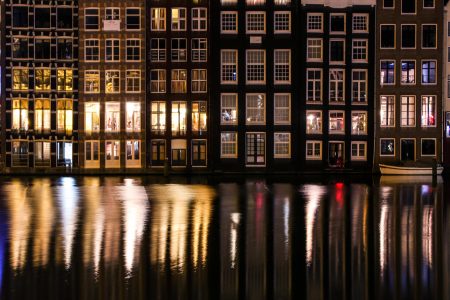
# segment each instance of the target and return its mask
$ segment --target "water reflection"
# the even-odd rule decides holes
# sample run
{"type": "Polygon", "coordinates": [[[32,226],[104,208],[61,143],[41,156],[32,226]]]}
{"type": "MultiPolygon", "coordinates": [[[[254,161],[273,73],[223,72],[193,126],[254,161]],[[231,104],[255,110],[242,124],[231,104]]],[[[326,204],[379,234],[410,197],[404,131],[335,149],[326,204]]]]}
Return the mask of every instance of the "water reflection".
{"type": "Polygon", "coordinates": [[[90,299],[338,299],[449,298],[449,289],[445,284],[450,278],[450,229],[449,208],[444,200],[449,193],[443,184],[417,180],[397,182],[384,179],[374,184],[339,181],[328,181],[324,183],[274,183],[263,180],[247,180],[241,183],[195,184],[157,184],[144,178],[95,177],[57,179],[3,179],[0,188],[0,284],[2,298],[90,299]]]}

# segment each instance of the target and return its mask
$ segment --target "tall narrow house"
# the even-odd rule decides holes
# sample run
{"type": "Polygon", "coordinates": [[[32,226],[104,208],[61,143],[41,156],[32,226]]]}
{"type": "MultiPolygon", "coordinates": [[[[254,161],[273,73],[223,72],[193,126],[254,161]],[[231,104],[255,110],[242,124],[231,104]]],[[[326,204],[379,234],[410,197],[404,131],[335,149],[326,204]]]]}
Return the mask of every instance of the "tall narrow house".
{"type": "Polygon", "coordinates": [[[210,83],[208,74],[214,70],[208,70],[209,54],[209,1],[205,0],[192,1],[148,0],[147,39],[147,69],[148,73],[147,88],[147,115],[148,165],[154,172],[160,172],[161,168],[166,165],[176,172],[193,172],[205,170],[207,166],[209,125],[208,120],[210,83]]]}
{"type": "Polygon", "coordinates": [[[78,68],[77,64],[78,46],[78,1],[67,1],[63,0],[47,1],[5,0],[5,47],[1,50],[6,52],[5,81],[4,91],[5,101],[2,105],[2,134],[4,146],[2,156],[7,170],[12,171],[35,169],[39,173],[44,169],[65,170],[78,167],[77,148],[77,121],[78,93],[77,86],[78,68]]]}
{"type": "Polygon", "coordinates": [[[80,0],[80,49],[79,53],[80,81],[79,121],[80,135],[80,166],[87,172],[100,169],[104,172],[127,172],[145,168],[145,106],[145,0],[109,1],[80,0]]]}
{"type": "Polygon", "coordinates": [[[397,163],[430,162],[434,159],[442,161],[442,99],[443,95],[442,76],[445,65],[443,61],[443,0],[377,0],[377,20],[376,24],[378,32],[376,39],[376,120],[375,163],[397,163]]]}
{"type": "Polygon", "coordinates": [[[443,103],[444,120],[443,147],[443,157],[442,159],[445,167],[448,168],[450,167],[450,3],[448,0],[444,0],[444,16],[443,39],[443,57],[445,64],[445,69],[443,72],[443,97],[442,99],[443,103]]]}
{"type": "Polygon", "coordinates": [[[304,170],[323,170],[334,171],[342,169],[349,170],[370,170],[372,165],[373,150],[373,95],[374,91],[373,76],[374,70],[375,0],[353,1],[314,1],[304,0],[302,4],[301,30],[305,33],[298,46],[305,48],[306,53],[303,59],[305,66],[302,70],[303,75],[298,84],[304,88],[299,98],[301,105],[297,115],[301,121],[299,133],[301,148],[299,154],[304,160],[304,170]]]}
{"type": "Polygon", "coordinates": [[[295,43],[296,33],[302,30],[297,24],[299,1],[281,0],[222,0],[212,2],[212,19],[213,51],[211,72],[214,72],[213,93],[213,113],[212,117],[214,146],[212,161],[217,172],[241,172],[292,171],[296,169],[296,155],[299,144],[299,133],[296,127],[300,117],[298,113],[299,105],[298,83],[299,65],[295,62],[301,58],[301,51],[295,43]]]}

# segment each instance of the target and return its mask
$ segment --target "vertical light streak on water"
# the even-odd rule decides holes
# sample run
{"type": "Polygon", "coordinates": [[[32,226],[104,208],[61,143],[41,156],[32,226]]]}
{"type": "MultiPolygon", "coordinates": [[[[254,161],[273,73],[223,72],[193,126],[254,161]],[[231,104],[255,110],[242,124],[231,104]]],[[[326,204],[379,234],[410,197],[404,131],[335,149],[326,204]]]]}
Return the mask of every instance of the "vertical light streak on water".
{"type": "Polygon", "coordinates": [[[379,252],[380,258],[379,256],[380,274],[381,278],[383,278],[387,265],[389,258],[389,239],[388,232],[390,232],[390,222],[389,218],[391,213],[389,205],[389,200],[392,195],[392,187],[382,187],[380,192],[381,196],[381,208],[379,226],[379,252]]]}

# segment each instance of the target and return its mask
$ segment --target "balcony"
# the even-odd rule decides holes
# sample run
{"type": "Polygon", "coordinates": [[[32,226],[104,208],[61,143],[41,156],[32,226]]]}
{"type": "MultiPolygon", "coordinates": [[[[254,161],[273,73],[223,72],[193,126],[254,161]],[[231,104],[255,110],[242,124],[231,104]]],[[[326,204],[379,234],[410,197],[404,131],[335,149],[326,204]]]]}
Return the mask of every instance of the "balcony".
{"type": "Polygon", "coordinates": [[[103,30],[106,31],[120,31],[120,25],[121,21],[119,20],[103,20],[103,30]]]}

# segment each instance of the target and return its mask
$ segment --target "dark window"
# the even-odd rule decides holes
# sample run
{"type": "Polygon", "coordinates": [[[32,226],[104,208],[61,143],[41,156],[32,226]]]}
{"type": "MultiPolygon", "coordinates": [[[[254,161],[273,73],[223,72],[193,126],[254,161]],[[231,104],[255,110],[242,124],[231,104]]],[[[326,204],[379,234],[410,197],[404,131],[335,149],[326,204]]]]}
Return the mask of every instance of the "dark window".
{"type": "Polygon", "coordinates": [[[24,59],[29,58],[28,55],[28,38],[25,38],[13,37],[12,50],[12,57],[15,58],[19,58],[24,59]]]}
{"type": "Polygon", "coordinates": [[[57,11],[57,28],[62,29],[71,29],[73,26],[72,21],[72,9],[70,8],[58,8],[57,11]]]}
{"type": "Polygon", "coordinates": [[[62,60],[71,59],[72,59],[72,53],[73,49],[72,44],[72,39],[66,39],[60,38],[59,40],[58,38],[57,51],[58,53],[57,58],[62,60]]]}
{"type": "Polygon", "coordinates": [[[422,155],[436,155],[436,140],[432,139],[422,139],[422,155]]]}
{"type": "Polygon", "coordinates": [[[395,153],[395,143],[394,139],[382,139],[380,142],[380,148],[381,155],[394,155],[395,153]]]}
{"type": "Polygon", "coordinates": [[[416,44],[416,40],[415,42],[416,36],[415,29],[415,25],[402,25],[402,37],[401,35],[402,41],[402,48],[415,48],[416,44]]]}
{"type": "Polygon", "coordinates": [[[450,22],[448,22],[448,27],[447,25],[448,29],[447,27],[448,33],[447,31],[449,37],[450,35],[450,22]]]}
{"type": "Polygon", "coordinates": [[[12,23],[13,21],[13,27],[17,27],[21,28],[28,27],[28,7],[26,6],[15,6],[17,7],[13,7],[13,18],[12,23]]]}
{"type": "MultiPolygon", "coordinates": [[[[448,62],[450,62],[450,47],[448,47],[448,62]]],[[[450,91],[449,90],[449,92],[450,92],[450,91]]]]}
{"type": "Polygon", "coordinates": [[[336,61],[340,62],[344,61],[344,41],[339,40],[339,41],[332,40],[331,42],[330,40],[330,61],[336,61]]]}
{"type": "Polygon", "coordinates": [[[422,47],[425,48],[436,48],[436,25],[423,25],[422,28],[423,32],[422,33],[422,47]]]}
{"type": "Polygon", "coordinates": [[[35,24],[35,28],[49,29],[51,27],[50,8],[37,7],[39,8],[35,8],[34,15],[35,24]]]}
{"type": "Polygon", "coordinates": [[[129,30],[136,30],[140,29],[140,10],[137,8],[127,8],[126,11],[126,29],[129,30]]]}
{"type": "Polygon", "coordinates": [[[345,15],[331,15],[330,20],[330,31],[333,32],[344,32],[345,30],[345,15]]]}
{"type": "Polygon", "coordinates": [[[36,38],[35,41],[35,59],[50,59],[50,43],[50,39],[46,39],[36,38]]]}
{"type": "Polygon", "coordinates": [[[166,152],[165,141],[161,140],[155,140],[153,141],[152,142],[152,165],[155,166],[163,166],[166,159],[166,152]]]}
{"type": "Polygon", "coordinates": [[[423,0],[423,7],[426,8],[433,8],[435,6],[434,1],[435,0],[423,0]]]}
{"type": "Polygon", "coordinates": [[[383,0],[383,7],[386,8],[393,8],[394,6],[394,0],[383,0]]]}
{"type": "Polygon", "coordinates": [[[195,166],[206,166],[206,141],[202,140],[193,140],[192,143],[192,165],[195,166]]]}
{"type": "Polygon", "coordinates": [[[408,14],[409,13],[415,13],[416,11],[416,0],[402,0],[402,13],[408,14]]]}
{"type": "Polygon", "coordinates": [[[380,44],[381,42],[381,48],[395,48],[395,25],[381,25],[381,33],[380,40],[381,38],[380,44]]]}
{"type": "Polygon", "coordinates": [[[92,8],[94,9],[86,9],[85,12],[85,29],[88,30],[98,30],[99,28],[99,12],[97,8],[92,8]]]}

